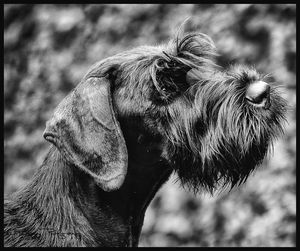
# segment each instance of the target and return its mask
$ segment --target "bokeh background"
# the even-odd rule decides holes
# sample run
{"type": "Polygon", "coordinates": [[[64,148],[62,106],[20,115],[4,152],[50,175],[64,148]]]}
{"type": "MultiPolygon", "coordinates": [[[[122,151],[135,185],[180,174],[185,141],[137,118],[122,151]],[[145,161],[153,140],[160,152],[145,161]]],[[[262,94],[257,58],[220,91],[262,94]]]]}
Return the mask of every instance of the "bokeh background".
{"type": "Polygon", "coordinates": [[[46,121],[60,101],[75,87],[91,65],[97,61],[121,51],[145,44],[158,44],[167,41],[176,29],[187,17],[192,17],[187,30],[196,28],[212,37],[220,55],[217,60],[218,64],[226,67],[234,63],[254,65],[260,72],[270,74],[269,80],[282,87],[283,95],[289,102],[288,122],[285,135],[275,144],[273,153],[248,181],[245,185],[229,193],[225,191],[214,195],[202,194],[195,196],[190,192],[181,188],[179,183],[173,182],[177,177],[172,177],[156,196],[147,211],[140,246],[296,246],[296,76],[296,6],[292,4],[268,5],[236,4],[237,5],[152,4],[65,5],[4,5],[4,147],[4,195],[10,194],[28,182],[36,168],[42,163],[49,146],[42,136],[46,121]]]}

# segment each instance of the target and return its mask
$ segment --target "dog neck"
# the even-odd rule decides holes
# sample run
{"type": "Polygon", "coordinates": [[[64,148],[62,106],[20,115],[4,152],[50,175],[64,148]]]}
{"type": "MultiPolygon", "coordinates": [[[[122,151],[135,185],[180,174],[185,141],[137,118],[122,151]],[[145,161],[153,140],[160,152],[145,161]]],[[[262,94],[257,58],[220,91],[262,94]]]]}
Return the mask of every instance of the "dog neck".
{"type": "MultiPolygon", "coordinates": [[[[27,222],[39,222],[30,228],[38,235],[41,233],[48,235],[47,240],[54,240],[49,245],[56,246],[63,246],[68,245],[67,240],[72,239],[72,245],[85,246],[137,246],[139,239],[146,209],[150,202],[161,185],[167,180],[171,173],[171,171],[163,166],[163,163],[158,163],[155,161],[149,161],[147,165],[142,166],[139,158],[147,157],[142,155],[141,151],[138,152],[134,149],[127,149],[130,151],[135,151],[135,154],[140,154],[138,158],[129,159],[128,172],[123,185],[119,190],[111,192],[106,192],[100,189],[89,175],[84,173],[77,167],[67,164],[59,152],[55,147],[52,146],[44,162],[35,174],[31,183],[17,193],[15,195],[14,203],[18,203],[26,211],[23,215],[33,215],[39,219],[33,220],[27,222]]],[[[152,155],[151,150],[148,159],[152,155]]]]}
{"type": "Polygon", "coordinates": [[[149,204],[161,186],[167,181],[173,171],[166,162],[161,157],[162,150],[161,147],[162,145],[161,138],[155,137],[144,130],[144,127],[137,127],[142,123],[135,123],[138,118],[126,119],[119,118],[120,123],[125,139],[129,157],[128,162],[128,171],[123,185],[120,190],[117,191],[118,195],[117,196],[125,197],[127,201],[127,207],[129,218],[129,223],[131,230],[131,246],[137,246],[138,244],[139,238],[144,219],[145,212],[149,204]]]}

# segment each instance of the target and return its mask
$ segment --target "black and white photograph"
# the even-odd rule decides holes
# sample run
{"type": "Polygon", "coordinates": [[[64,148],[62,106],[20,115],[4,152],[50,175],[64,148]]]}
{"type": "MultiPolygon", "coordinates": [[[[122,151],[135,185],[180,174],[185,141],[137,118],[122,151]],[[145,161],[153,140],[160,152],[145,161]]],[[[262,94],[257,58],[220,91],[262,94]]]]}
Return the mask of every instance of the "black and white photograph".
{"type": "Polygon", "coordinates": [[[4,202],[3,229],[4,247],[296,247],[296,3],[268,4],[239,3],[233,4],[159,3],[37,4],[9,4],[4,4],[4,164],[3,172],[4,202]]]}

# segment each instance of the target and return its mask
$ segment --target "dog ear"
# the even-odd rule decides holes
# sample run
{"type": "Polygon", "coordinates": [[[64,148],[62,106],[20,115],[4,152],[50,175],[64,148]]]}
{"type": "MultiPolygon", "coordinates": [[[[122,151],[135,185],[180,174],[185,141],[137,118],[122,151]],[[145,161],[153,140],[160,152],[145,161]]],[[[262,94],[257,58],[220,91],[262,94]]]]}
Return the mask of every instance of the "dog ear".
{"type": "Polygon", "coordinates": [[[93,177],[98,185],[105,191],[110,191],[118,189],[123,184],[127,171],[128,159],[127,150],[124,138],[114,112],[112,104],[112,99],[110,91],[110,83],[108,79],[104,77],[90,77],[81,81],[81,82],[57,107],[52,118],[46,124],[46,128],[43,135],[45,139],[54,144],[71,164],[74,164],[93,177]]]}

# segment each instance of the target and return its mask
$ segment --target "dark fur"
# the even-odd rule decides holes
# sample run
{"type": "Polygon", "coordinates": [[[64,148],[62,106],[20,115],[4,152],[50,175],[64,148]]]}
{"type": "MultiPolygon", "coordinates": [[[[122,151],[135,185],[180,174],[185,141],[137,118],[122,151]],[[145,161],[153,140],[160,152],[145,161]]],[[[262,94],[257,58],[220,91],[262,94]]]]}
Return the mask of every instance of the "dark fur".
{"type": "MultiPolygon", "coordinates": [[[[83,83],[93,77],[105,77],[110,83],[114,110],[126,143],[128,154],[128,167],[125,178],[111,188],[94,179],[80,162],[72,161],[73,155],[61,148],[60,142],[44,137],[54,144],[44,162],[28,185],[14,195],[5,204],[5,246],[137,246],[146,208],[157,191],[174,170],[183,184],[196,192],[202,189],[212,192],[220,187],[237,185],[245,182],[248,176],[263,160],[274,139],[281,134],[285,111],[285,102],[278,94],[275,88],[271,89],[270,101],[271,105],[268,109],[254,106],[245,101],[245,93],[249,84],[262,78],[254,69],[246,67],[233,67],[226,71],[221,71],[213,62],[215,51],[213,43],[206,35],[195,33],[177,37],[166,45],[158,46],[144,46],[118,54],[96,63],[83,79],[83,83]]],[[[101,172],[106,174],[104,158],[98,158],[99,164],[92,162],[88,163],[89,170],[97,172],[99,165],[103,167],[101,172]]],[[[80,112],[80,101],[73,101],[73,105],[80,112]]],[[[112,149],[119,147],[112,144],[112,149]]]]}

